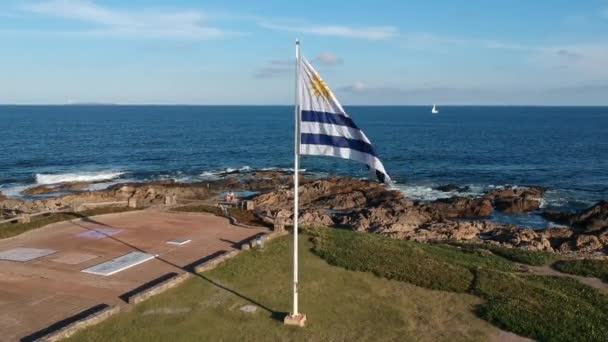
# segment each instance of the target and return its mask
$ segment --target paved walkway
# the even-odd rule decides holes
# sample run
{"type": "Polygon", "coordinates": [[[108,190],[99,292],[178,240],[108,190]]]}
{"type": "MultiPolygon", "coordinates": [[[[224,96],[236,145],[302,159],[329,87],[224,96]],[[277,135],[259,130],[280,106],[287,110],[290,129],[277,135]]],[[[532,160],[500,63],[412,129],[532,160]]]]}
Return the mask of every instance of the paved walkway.
{"type": "Polygon", "coordinates": [[[255,228],[233,226],[226,219],[207,214],[178,214],[151,209],[124,213],[105,215],[57,223],[8,239],[0,240],[0,252],[19,247],[57,250],[56,253],[26,262],[0,261],[0,340],[14,341],[98,304],[127,305],[120,296],[150,281],[170,272],[183,273],[183,268],[213,254],[234,249],[240,242],[266,230],[255,228]],[[80,272],[84,269],[134,251],[139,251],[159,256],[152,260],[106,277],[80,272]],[[165,243],[175,239],[192,239],[190,243],[180,246],[165,243]],[[93,230],[116,233],[111,236],[96,234],[93,230]]]}

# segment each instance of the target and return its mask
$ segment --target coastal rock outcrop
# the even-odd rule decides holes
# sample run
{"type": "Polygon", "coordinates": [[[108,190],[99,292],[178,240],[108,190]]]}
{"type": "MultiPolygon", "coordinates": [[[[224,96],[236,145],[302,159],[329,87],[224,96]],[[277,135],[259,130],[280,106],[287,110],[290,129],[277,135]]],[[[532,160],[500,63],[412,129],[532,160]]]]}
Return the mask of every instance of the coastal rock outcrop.
{"type": "MultiPolygon", "coordinates": [[[[304,209],[313,207],[334,210],[345,210],[368,205],[370,201],[382,200],[392,196],[383,196],[383,193],[390,192],[383,185],[372,182],[349,178],[335,178],[333,179],[311,181],[300,186],[299,191],[300,208],[304,209]]],[[[293,208],[293,189],[279,189],[279,190],[261,195],[255,198],[256,208],[277,210],[293,208]]],[[[393,197],[404,197],[397,194],[392,194],[393,197]]]]}
{"type": "Polygon", "coordinates": [[[555,211],[547,211],[543,212],[543,216],[548,219],[555,222],[571,226],[582,232],[599,232],[608,229],[608,201],[600,201],[589,208],[576,213],[571,213],[555,211]]]}
{"type": "Polygon", "coordinates": [[[444,199],[439,199],[433,202],[432,201],[432,206],[436,209],[446,218],[486,218],[491,216],[494,210],[492,203],[490,200],[483,198],[455,197],[444,199]]]}
{"type": "Polygon", "coordinates": [[[46,194],[62,192],[67,191],[82,191],[88,188],[92,183],[84,182],[77,182],[73,183],[68,183],[55,186],[40,185],[26,189],[22,192],[23,195],[27,195],[29,196],[46,194]]]}
{"type": "MultiPolygon", "coordinates": [[[[481,197],[455,197],[433,201],[418,201],[407,198],[403,192],[389,189],[380,183],[350,178],[337,178],[318,180],[307,180],[303,178],[299,190],[301,202],[299,216],[302,226],[327,226],[385,235],[395,238],[419,241],[456,241],[493,244],[508,247],[564,253],[592,254],[608,251],[608,202],[603,201],[586,210],[576,213],[556,213],[548,212],[544,214],[575,228],[560,227],[542,230],[537,230],[479,220],[491,216],[495,207],[505,212],[518,213],[536,210],[540,205],[544,188],[510,188],[493,191],[481,197]]],[[[164,204],[167,196],[176,196],[181,199],[201,200],[232,190],[262,190],[270,187],[269,191],[253,198],[257,216],[270,225],[280,221],[285,225],[293,225],[293,189],[284,185],[291,176],[283,172],[270,171],[253,175],[231,175],[216,181],[186,184],[169,181],[146,183],[119,184],[103,191],[87,191],[51,198],[44,198],[28,201],[13,199],[0,199],[0,211],[11,215],[64,208],[89,203],[136,200],[138,206],[148,206],[164,204]]]]}
{"type": "Polygon", "coordinates": [[[546,190],[546,189],[539,187],[529,187],[525,188],[513,187],[506,187],[508,188],[492,191],[484,196],[486,199],[491,200],[496,210],[507,213],[525,213],[539,209],[542,203],[542,198],[546,190]]]}

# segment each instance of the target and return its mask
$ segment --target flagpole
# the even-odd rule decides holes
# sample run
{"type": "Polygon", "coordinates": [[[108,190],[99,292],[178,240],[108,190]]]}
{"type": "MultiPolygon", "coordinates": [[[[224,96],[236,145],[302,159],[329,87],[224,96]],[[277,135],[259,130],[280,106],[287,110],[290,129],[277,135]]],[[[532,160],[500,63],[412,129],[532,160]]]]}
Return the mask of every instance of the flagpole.
{"type": "Polygon", "coordinates": [[[289,325],[304,326],[306,320],[306,316],[299,313],[298,304],[298,272],[299,268],[298,261],[298,244],[299,214],[299,168],[300,127],[300,106],[299,91],[300,65],[301,61],[300,52],[300,42],[296,39],[296,57],[295,80],[294,133],[294,201],[293,224],[293,306],[291,314],[285,318],[284,322],[289,325]]]}

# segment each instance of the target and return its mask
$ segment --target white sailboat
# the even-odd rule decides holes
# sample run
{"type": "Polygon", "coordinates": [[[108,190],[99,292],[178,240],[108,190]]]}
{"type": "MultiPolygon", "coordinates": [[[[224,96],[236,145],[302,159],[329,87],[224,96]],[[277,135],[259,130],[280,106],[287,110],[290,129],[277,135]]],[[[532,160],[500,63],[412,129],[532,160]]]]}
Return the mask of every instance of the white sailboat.
{"type": "Polygon", "coordinates": [[[436,107],[434,104],[431,112],[433,114],[438,114],[439,112],[436,108],[436,107]]]}

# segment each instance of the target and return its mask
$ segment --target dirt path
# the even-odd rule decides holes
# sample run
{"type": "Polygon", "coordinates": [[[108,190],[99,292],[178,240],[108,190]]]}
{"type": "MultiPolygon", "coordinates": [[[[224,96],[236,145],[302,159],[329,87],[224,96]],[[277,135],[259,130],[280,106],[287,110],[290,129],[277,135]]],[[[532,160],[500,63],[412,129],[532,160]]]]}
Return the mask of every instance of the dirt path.
{"type": "Polygon", "coordinates": [[[582,283],[599,290],[608,293],[608,283],[604,282],[600,279],[592,277],[586,277],[564,273],[561,272],[552,268],[548,265],[543,266],[539,266],[519,265],[522,270],[526,270],[530,273],[537,275],[566,277],[575,279],[582,283]]]}

